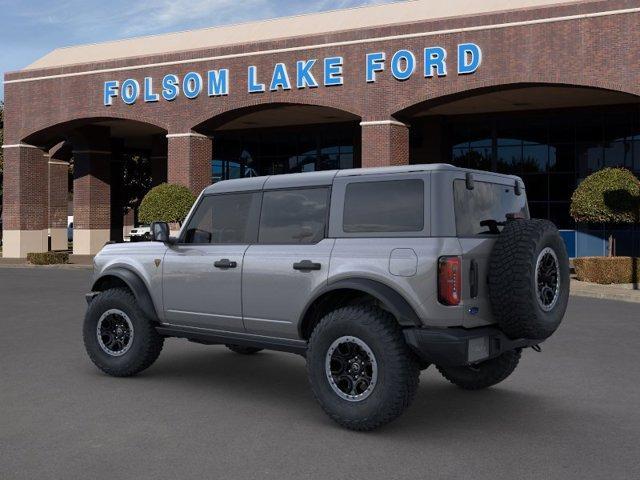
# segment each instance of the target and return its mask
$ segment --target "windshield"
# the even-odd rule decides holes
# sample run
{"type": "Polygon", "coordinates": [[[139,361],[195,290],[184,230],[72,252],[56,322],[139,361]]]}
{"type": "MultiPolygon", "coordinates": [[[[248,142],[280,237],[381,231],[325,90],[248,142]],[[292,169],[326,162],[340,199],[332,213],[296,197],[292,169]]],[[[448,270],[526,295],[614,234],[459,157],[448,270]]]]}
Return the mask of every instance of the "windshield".
{"type": "Polygon", "coordinates": [[[465,180],[454,180],[454,202],[457,236],[464,237],[483,235],[494,235],[499,234],[506,221],[508,216],[529,219],[529,213],[524,189],[521,195],[515,195],[515,187],[499,184],[475,181],[473,190],[467,189],[465,180]]]}

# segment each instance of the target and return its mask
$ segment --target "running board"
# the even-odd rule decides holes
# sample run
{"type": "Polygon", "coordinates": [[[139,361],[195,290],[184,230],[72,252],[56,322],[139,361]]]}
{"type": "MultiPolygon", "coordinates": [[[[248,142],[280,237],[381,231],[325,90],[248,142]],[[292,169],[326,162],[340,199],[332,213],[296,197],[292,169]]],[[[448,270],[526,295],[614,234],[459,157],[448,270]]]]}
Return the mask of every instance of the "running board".
{"type": "Polygon", "coordinates": [[[156,327],[157,332],[161,335],[168,337],[184,338],[197,343],[201,343],[210,345],[221,344],[230,344],[294,353],[305,356],[307,348],[307,342],[301,340],[285,339],[255,335],[232,332],[227,332],[198,329],[181,326],[172,326],[162,325],[156,327]]]}

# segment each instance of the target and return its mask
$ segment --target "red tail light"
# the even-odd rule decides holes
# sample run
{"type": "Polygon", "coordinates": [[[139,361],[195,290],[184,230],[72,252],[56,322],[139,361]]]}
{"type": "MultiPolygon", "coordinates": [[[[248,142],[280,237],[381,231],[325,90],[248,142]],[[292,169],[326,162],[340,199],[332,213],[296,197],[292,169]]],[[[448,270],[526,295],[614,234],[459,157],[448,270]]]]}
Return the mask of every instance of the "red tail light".
{"type": "Polygon", "coordinates": [[[461,261],[459,257],[455,256],[448,256],[444,257],[440,257],[438,267],[438,299],[440,303],[450,306],[454,306],[460,304],[461,290],[461,261]]]}

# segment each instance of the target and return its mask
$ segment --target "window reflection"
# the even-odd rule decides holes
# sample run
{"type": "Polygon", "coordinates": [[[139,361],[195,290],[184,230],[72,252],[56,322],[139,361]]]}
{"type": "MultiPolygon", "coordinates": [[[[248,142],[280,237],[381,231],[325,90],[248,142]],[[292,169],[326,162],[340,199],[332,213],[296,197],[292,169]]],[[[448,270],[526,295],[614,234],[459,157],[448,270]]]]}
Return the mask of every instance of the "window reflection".
{"type": "Polygon", "coordinates": [[[277,174],[305,172],[324,170],[352,168],[356,167],[356,147],[361,139],[357,122],[337,125],[324,125],[309,127],[293,127],[285,129],[256,129],[239,131],[219,132],[214,137],[214,153],[215,157],[212,161],[212,182],[225,179],[277,174]]]}
{"type": "Polygon", "coordinates": [[[636,105],[585,109],[569,109],[562,111],[504,113],[492,115],[451,117],[442,119],[442,127],[447,131],[451,163],[461,167],[482,169],[521,176],[525,183],[533,217],[552,219],[560,228],[574,228],[574,224],[569,215],[569,204],[571,195],[580,180],[603,167],[626,167],[640,174],[640,108],[636,105]]]}

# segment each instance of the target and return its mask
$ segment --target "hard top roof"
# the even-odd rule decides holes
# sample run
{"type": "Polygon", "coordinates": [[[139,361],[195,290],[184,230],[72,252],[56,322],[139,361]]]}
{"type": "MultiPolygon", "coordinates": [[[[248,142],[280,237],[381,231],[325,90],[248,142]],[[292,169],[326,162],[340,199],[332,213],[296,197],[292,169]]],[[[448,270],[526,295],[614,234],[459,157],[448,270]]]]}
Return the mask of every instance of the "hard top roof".
{"type": "Polygon", "coordinates": [[[516,180],[519,177],[484,171],[460,168],[449,164],[437,163],[435,164],[423,164],[370,168],[360,168],[287,174],[265,176],[235,179],[220,181],[206,188],[203,194],[223,193],[260,190],[265,189],[293,188],[302,187],[325,186],[331,185],[336,177],[365,176],[395,174],[414,172],[445,171],[454,171],[469,172],[516,180]]]}

